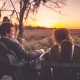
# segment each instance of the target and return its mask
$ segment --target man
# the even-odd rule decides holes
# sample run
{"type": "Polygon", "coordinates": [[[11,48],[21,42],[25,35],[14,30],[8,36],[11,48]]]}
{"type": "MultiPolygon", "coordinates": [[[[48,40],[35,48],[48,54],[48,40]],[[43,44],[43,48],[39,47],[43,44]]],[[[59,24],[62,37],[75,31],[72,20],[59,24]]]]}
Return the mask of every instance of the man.
{"type": "MultiPolygon", "coordinates": [[[[14,36],[15,32],[15,29],[13,25],[14,24],[8,23],[2,23],[0,27],[0,36],[1,34],[0,42],[4,43],[8,48],[9,50],[10,48],[13,52],[14,50],[14,52],[16,55],[19,61],[20,60],[25,59],[26,60],[30,60],[28,61],[33,60],[39,57],[43,52],[40,50],[36,50],[33,52],[29,52],[23,48],[21,44],[13,38],[15,38],[15,34],[14,36]]],[[[34,77],[35,73],[30,64],[26,64],[26,66],[24,70],[23,70],[25,78],[27,77],[27,80],[32,80],[34,78],[34,80],[35,80],[35,77],[34,77]]],[[[24,79],[19,79],[22,80],[24,79]]],[[[5,65],[5,67],[6,67],[6,66],[5,65]]],[[[7,74],[6,73],[6,75],[7,75],[7,74]]],[[[4,74],[4,76],[5,76],[5,75],[4,74]]]]}
{"type": "Polygon", "coordinates": [[[14,51],[17,56],[18,59],[21,59],[32,60],[40,56],[43,52],[38,50],[33,52],[29,52],[23,48],[19,42],[14,40],[15,35],[14,37],[15,31],[13,24],[9,23],[3,23],[2,25],[1,23],[0,29],[0,33],[1,37],[0,42],[2,42],[10,49],[14,51]]]}

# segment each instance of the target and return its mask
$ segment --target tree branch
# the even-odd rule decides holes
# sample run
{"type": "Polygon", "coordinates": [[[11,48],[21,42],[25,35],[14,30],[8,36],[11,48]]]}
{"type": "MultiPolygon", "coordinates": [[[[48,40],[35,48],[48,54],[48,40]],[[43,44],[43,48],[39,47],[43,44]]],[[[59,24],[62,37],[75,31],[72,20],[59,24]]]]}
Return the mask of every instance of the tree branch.
{"type": "Polygon", "coordinates": [[[16,14],[18,20],[19,20],[17,12],[15,7],[14,6],[13,2],[11,1],[13,0],[10,0],[11,3],[13,7],[16,14]]]}
{"type": "Polygon", "coordinates": [[[44,6],[55,11],[56,12],[66,16],[69,16],[67,14],[63,14],[61,11],[57,11],[57,10],[51,7],[49,7],[46,5],[42,3],[44,6]]]}

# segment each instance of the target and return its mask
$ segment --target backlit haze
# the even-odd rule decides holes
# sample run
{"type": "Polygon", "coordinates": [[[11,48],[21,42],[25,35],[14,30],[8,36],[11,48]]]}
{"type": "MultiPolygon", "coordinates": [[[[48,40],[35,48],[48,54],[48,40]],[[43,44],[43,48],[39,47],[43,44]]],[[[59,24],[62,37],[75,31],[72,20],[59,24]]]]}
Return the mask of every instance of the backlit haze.
{"type": "MultiPolygon", "coordinates": [[[[62,14],[56,12],[50,9],[48,9],[44,6],[41,6],[37,14],[35,16],[34,14],[34,19],[33,20],[29,19],[27,20],[29,21],[24,22],[24,25],[30,25],[35,27],[36,26],[42,26],[52,28],[61,28],[62,27],[67,28],[71,29],[69,28],[74,29],[80,29],[80,0],[67,0],[67,5],[66,5],[62,8],[60,9],[62,13],[62,14]]],[[[7,12],[3,12],[2,17],[5,16],[7,16],[11,13],[7,12]]],[[[14,24],[16,21],[14,18],[13,20],[14,24]]],[[[2,4],[0,0],[0,6],[2,4]]],[[[8,1],[10,0],[6,0],[6,3],[8,1]]],[[[10,9],[12,8],[10,7],[9,7],[10,9]]],[[[1,0],[4,1],[5,1],[5,0],[1,0]]],[[[13,1],[14,3],[14,0],[13,1]]]]}

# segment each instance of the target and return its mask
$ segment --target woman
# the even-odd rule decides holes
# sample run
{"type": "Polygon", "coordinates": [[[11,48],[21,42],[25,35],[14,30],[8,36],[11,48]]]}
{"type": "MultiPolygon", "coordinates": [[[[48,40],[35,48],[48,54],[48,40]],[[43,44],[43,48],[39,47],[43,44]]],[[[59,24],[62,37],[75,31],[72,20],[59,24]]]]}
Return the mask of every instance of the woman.
{"type": "MultiPolygon", "coordinates": [[[[53,53],[55,59],[59,58],[57,57],[59,55],[61,54],[57,54],[58,55],[56,56],[57,55],[54,55],[56,52],[57,53],[59,53],[57,49],[59,46],[59,50],[60,50],[62,41],[67,40],[71,41],[72,42],[73,42],[69,31],[67,30],[69,29],[63,28],[57,28],[59,29],[54,29],[53,32],[53,42],[54,44],[52,48],[51,48],[47,51],[46,52],[46,53],[41,55],[41,58],[44,58],[49,60],[50,59],[52,58],[49,58],[50,54],[52,54],[53,53]]],[[[52,56],[51,55],[51,57],[52,57],[52,56]]],[[[54,60],[54,61],[55,61],[56,60],[54,60]]]]}
{"type": "MultiPolygon", "coordinates": [[[[53,64],[58,63],[62,63],[71,62],[72,50],[72,39],[68,30],[69,29],[63,28],[57,28],[59,29],[54,29],[53,32],[53,41],[54,43],[53,48],[52,46],[50,50],[48,50],[44,55],[40,56],[45,59],[45,60],[46,65],[48,61],[49,63],[49,61],[53,63],[51,64],[55,63],[53,64]]],[[[53,68],[45,66],[45,72],[46,70],[45,75],[46,80],[49,80],[53,78],[53,80],[69,80],[69,73],[70,69],[68,68],[59,67],[53,68]]]]}

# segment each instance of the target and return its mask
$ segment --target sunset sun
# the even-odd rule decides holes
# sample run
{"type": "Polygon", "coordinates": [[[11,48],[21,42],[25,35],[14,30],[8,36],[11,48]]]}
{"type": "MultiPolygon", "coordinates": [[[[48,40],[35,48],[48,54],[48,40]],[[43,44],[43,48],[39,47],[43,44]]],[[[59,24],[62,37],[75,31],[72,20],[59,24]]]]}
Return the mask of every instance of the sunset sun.
{"type": "Polygon", "coordinates": [[[32,20],[31,25],[35,27],[37,26],[49,28],[52,28],[53,25],[53,28],[55,24],[56,26],[57,21],[56,20],[52,21],[54,20],[50,21],[52,20],[35,20],[37,21],[33,21],[32,20]]]}
{"type": "Polygon", "coordinates": [[[50,28],[51,27],[53,23],[51,21],[45,20],[39,20],[41,21],[37,21],[36,23],[41,26],[50,28]]]}

